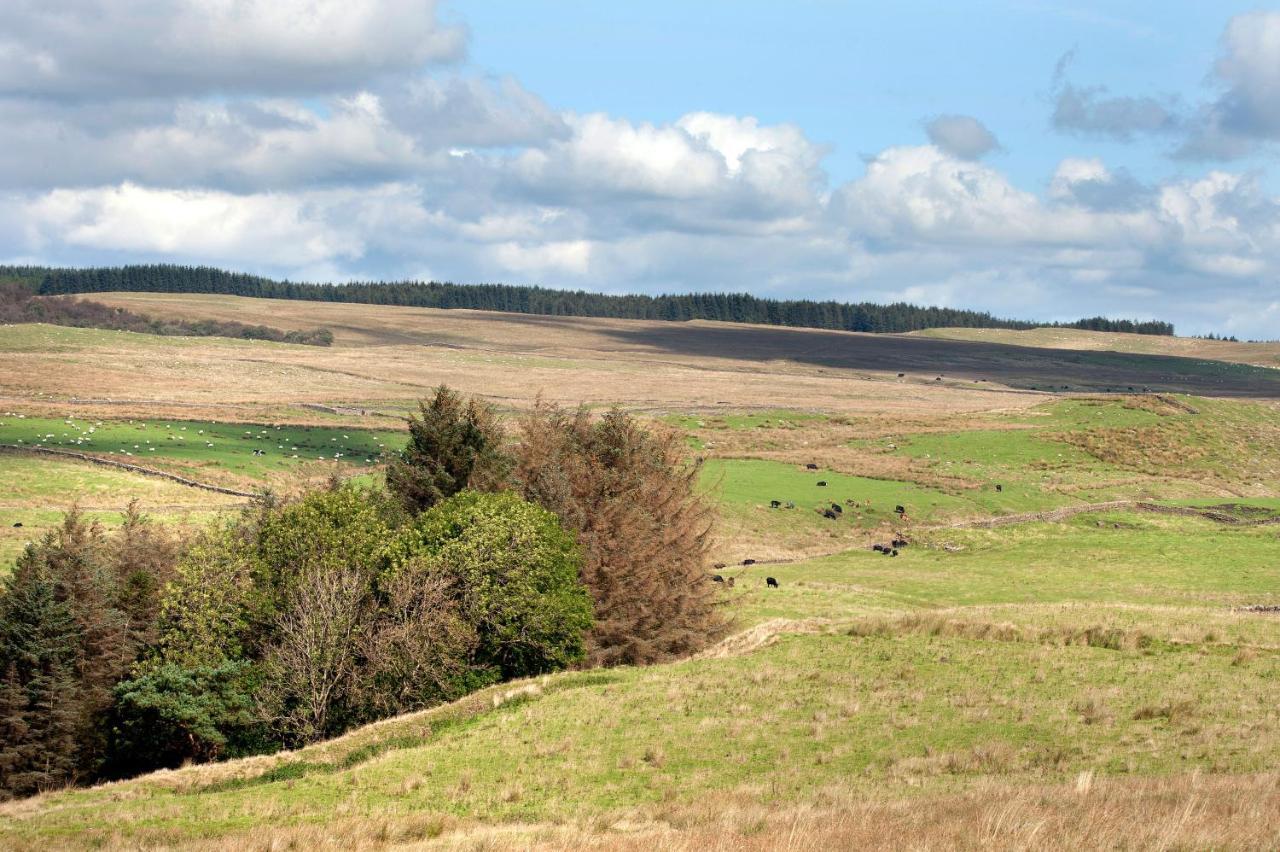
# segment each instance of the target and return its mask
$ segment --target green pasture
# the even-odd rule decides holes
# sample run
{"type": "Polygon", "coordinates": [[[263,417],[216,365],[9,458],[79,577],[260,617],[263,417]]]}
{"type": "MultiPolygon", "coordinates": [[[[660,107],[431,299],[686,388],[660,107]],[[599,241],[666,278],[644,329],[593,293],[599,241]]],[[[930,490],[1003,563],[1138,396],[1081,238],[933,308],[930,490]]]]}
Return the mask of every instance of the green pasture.
{"type": "Polygon", "coordinates": [[[140,420],[54,419],[0,411],[0,444],[68,450],[143,465],[157,461],[177,464],[189,469],[211,466],[254,479],[285,470],[305,461],[333,461],[360,466],[376,465],[385,449],[399,450],[405,441],[403,432],[358,430],[351,428],[158,419],[140,420]]]}
{"type": "Polygon", "coordinates": [[[839,792],[906,795],[962,789],[992,775],[1034,783],[1072,779],[1085,770],[1107,774],[1166,774],[1198,767],[1221,772],[1265,771],[1277,756],[1275,728],[1259,731],[1255,721],[1273,711],[1280,656],[1268,651],[1240,665],[1231,649],[1163,647],[1129,650],[888,632],[859,635],[837,632],[788,637],[746,656],[555,676],[503,703],[501,686],[465,705],[402,718],[342,739],[227,773],[197,769],[105,788],[56,793],[38,808],[13,810],[0,825],[0,842],[10,845],[143,846],[230,838],[260,826],[335,825],[335,821],[368,821],[371,836],[382,826],[431,836],[460,819],[517,825],[586,819],[606,826],[627,815],[720,798],[777,807],[839,792]]]}

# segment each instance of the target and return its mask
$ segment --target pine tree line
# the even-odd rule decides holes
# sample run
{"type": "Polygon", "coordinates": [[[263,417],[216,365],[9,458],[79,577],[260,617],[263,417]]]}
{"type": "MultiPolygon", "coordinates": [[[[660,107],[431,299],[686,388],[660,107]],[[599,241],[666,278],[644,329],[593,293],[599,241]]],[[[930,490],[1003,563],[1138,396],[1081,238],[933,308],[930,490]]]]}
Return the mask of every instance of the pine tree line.
{"type": "MultiPolygon", "coordinates": [[[[500,284],[463,285],[445,282],[368,282],[337,285],[281,281],[213,268],[170,265],[137,265],[78,269],[47,269],[35,267],[0,267],[0,278],[19,279],[46,295],[116,291],[226,294],[252,297],[454,309],[473,309],[527,314],[677,321],[706,320],[863,332],[890,333],[945,327],[993,328],[1023,330],[1046,325],[1029,321],[1002,319],[985,312],[899,303],[886,304],[760,298],[744,293],[700,293],[677,295],[617,295],[500,284]]],[[[1057,327],[1171,336],[1175,330],[1170,322],[1119,320],[1097,317],[1069,323],[1053,323],[1057,327]]]]}

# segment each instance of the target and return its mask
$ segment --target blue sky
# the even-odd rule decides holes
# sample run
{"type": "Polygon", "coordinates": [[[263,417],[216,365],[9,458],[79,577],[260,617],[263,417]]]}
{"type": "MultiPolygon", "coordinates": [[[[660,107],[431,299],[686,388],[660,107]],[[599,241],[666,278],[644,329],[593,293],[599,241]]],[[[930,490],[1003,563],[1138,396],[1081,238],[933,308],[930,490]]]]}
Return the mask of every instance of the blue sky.
{"type": "Polygon", "coordinates": [[[1150,180],[1187,170],[1166,156],[1170,143],[1155,139],[1120,145],[1104,139],[1078,139],[1051,131],[1051,85],[1057,62],[1071,51],[1069,76],[1083,85],[1105,85],[1116,93],[1171,94],[1194,102],[1212,91],[1207,72],[1219,51],[1216,37],[1228,19],[1257,5],[1237,2],[919,2],[863,3],[805,0],[784,3],[753,0],[653,0],[643,3],[487,0],[452,0],[442,11],[471,27],[468,64],[484,72],[512,74],[557,107],[583,112],[602,111],[660,124],[696,110],[755,116],[767,123],[793,123],[831,150],[824,165],[836,182],[862,174],[863,157],[893,145],[925,142],[922,121],[936,114],[960,113],[978,116],[1006,148],[992,159],[1027,188],[1045,183],[1057,162],[1068,156],[1103,156],[1150,180]]]}
{"type": "Polygon", "coordinates": [[[1089,315],[1169,319],[1183,332],[1280,338],[1280,11],[1237,3],[895,2],[510,2],[506,0],[8,0],[0,15],[0,262],[64,264],[203,263],[300,280],[345,281],[371,277],[513,282],[613,292],[747,291],[766,296],[944,304],[1021,318],[1063,320],[1089,315]]]}

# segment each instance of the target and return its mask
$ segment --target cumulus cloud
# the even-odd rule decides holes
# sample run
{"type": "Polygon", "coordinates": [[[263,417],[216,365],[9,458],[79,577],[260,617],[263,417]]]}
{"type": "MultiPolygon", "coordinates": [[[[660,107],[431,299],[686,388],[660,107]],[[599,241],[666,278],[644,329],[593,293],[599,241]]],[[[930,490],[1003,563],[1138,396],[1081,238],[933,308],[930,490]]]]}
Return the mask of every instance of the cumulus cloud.
{"type": "Polygon", "coordinates": [[[439,22],[434,0],[99,0],[7,0],[0,8],[0,94],[65,98],[194,95],[210,93],[314,93],[361,84],[386,73],[416,69],[426,63],[458,60],[465,50],[465,32],[439,22]]]}
{"type": "Polygon", "coordinates": [[[980,121],[973,117],[961,115],[943,115],[935,118],[926,123],[925,128],[930,141],[945,152],[962,159],[977,160],[1000,147],[998,140],[980,121]]]}
{"type": "Polygon", "coordinates": [[[1280,141],[1280,12],[1259,11],[1236,16],[1228,24],[1220,41],[1221,52],[1213,70],[1214,78],[1222,90],[1219,96],[1198,111],[1187,139],[1177,152],[1180,158],[1194,160],[1228,160],[1244,157],[1256,152],[1260,146],[1280,141]]]}

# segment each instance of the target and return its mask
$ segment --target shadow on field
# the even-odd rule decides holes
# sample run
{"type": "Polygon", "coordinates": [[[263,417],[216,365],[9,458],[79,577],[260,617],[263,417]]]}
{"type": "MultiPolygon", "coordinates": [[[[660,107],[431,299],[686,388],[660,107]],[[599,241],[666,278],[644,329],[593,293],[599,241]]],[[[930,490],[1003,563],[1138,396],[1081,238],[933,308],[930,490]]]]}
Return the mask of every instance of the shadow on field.
{"type": "Polygon", "coordinates": [[[669,327],[646,324],[633,328],[606,328],[599,331],[622,342],[667,353],[699,357],[756,360],[788,360],[825,368],[901,372],[914,379],[983,380],[1027,389],[1115,392],[1182,392],[1203,395],[1280,398],[1280,370],[1224,362],[1168,356],[1054,349],[887,334],[881,335],[698,323],[672,323],[669,327]]]}

